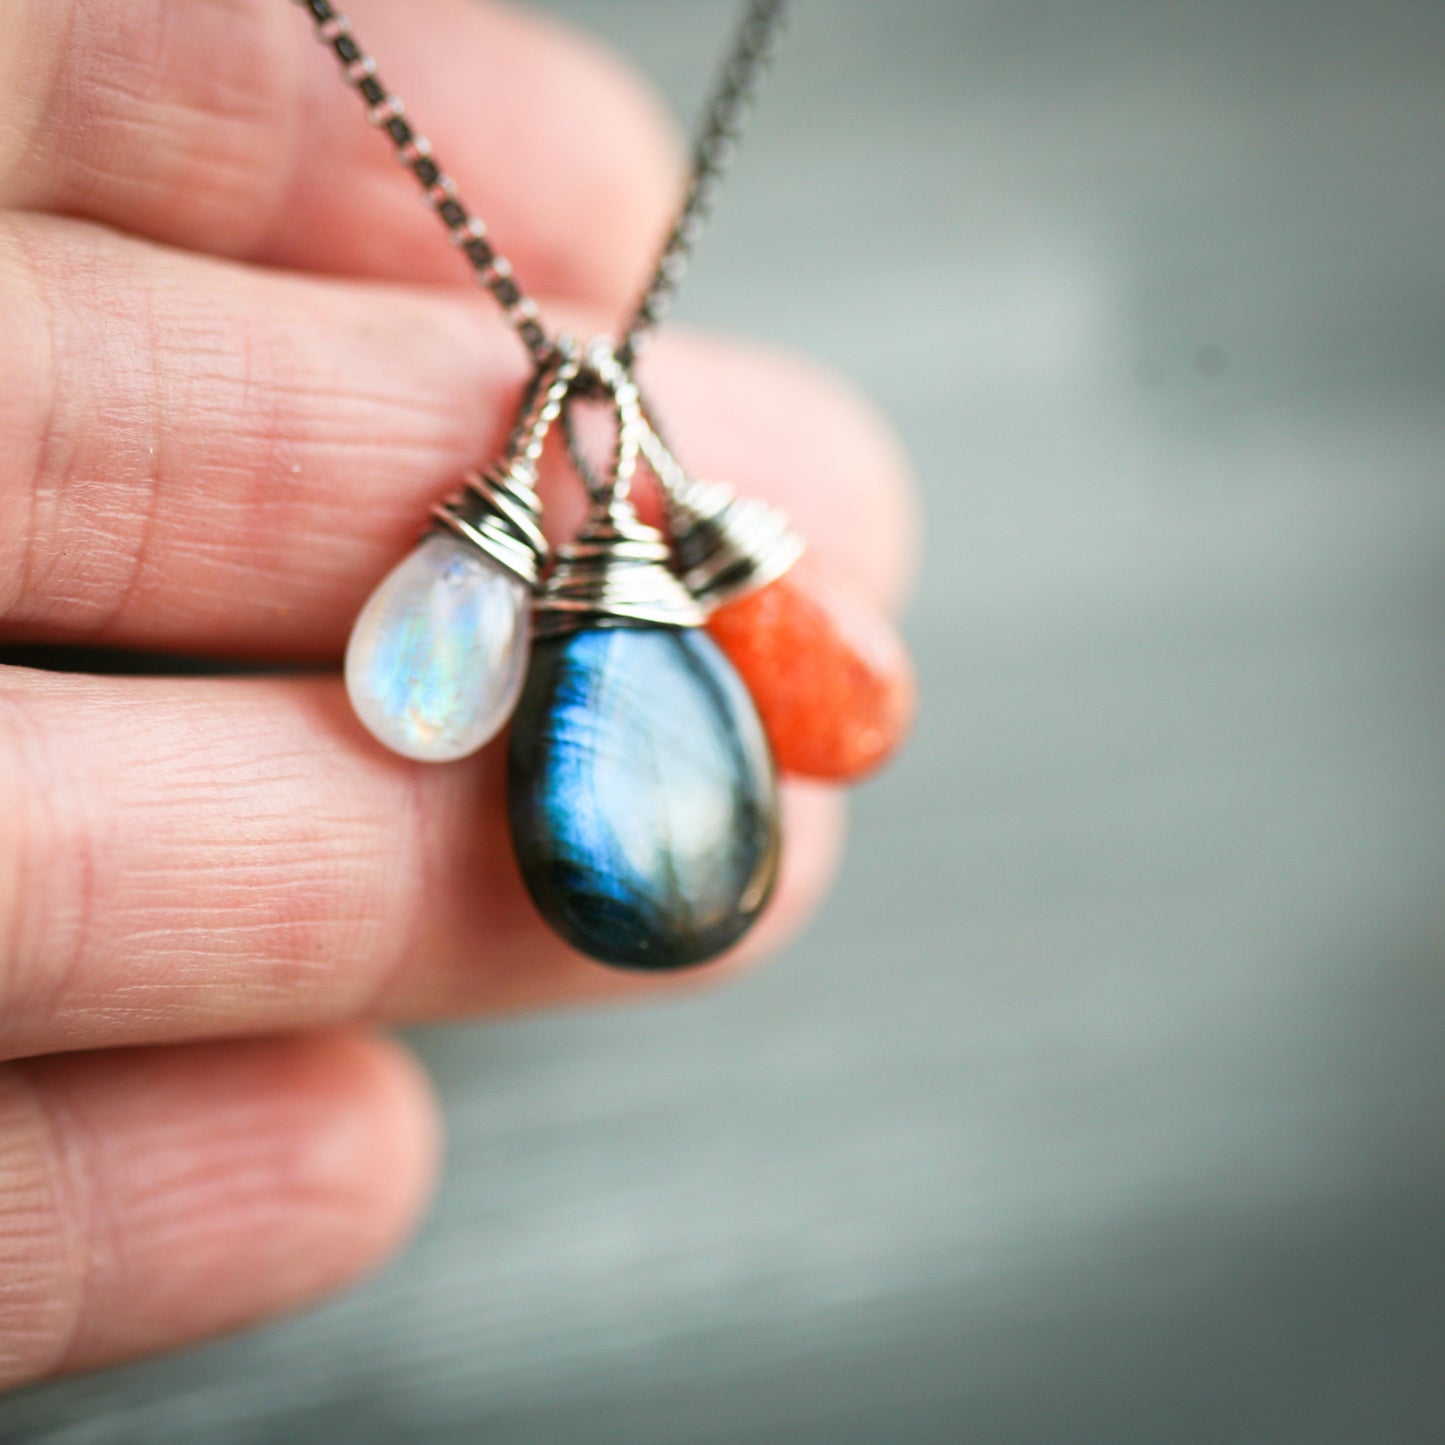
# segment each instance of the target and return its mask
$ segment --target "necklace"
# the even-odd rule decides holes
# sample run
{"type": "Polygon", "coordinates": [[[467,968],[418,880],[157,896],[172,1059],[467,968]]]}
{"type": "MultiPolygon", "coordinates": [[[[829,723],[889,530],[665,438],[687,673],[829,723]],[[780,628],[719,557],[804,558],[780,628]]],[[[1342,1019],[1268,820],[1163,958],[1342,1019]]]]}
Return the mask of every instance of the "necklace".
{"type": "Polygon", "coordinates": [[[298,0],[453,241],[503,311],[535,367],[503,455],[435,507],[425,536],[378,586],[358,617],[346,653],[347,688],[360,721],[387,748],[419,761],[448,762],[477,751],[511,722],[508,769],[511,830],[522,877],[543,918],[577,949],[606,964],[665,970],[709,960],[739,940],[764,908],[776,882],[780,850],[776,771],[853,778],[875,766],[902,736],[912,700],[904,657],[842,590],[798,564],[804,545],[778,510],[686,474],[636,387],[634,365],[685,276],[780,32],[785,0],[749,0],[697,137],[687,194],[649,282],[620,336],[579,345],[571,336],[550,336],[517,277],[330,0],[298,0]],[[590,506],[578,536],[551,556],[541,525],[537,469],[549,435],[559,424],[590,506]],[[617,437],[608,465],[599,472],[578,440],[577,410],[598,403],[608,411],[617,437]],[[663,493],[666,532],[641,522],[631,496],[641,460],[663,493]]]}

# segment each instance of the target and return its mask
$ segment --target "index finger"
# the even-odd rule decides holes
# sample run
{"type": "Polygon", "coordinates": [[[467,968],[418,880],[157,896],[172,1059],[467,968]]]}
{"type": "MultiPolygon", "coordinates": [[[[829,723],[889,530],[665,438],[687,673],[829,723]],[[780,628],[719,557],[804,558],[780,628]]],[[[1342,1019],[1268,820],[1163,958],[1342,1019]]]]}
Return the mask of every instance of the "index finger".
{"type": "MultiPolygon", "coordinates": [[[[416,280],[457,280],[466,276],[413,179],[395,162],[387,138],[366,123],[362,103],[316,40],[306,8],[282,0],[0,0],[0,206],[78,215],[169,244],[303,269],[416,280]]],[[[647,90],[604,50],[554,23],[472,0],[354,0],[355,29],[465,195],[528,290],[622,307],[645,279],[677,195],[680,171],[670,126],[647,90]]]]}

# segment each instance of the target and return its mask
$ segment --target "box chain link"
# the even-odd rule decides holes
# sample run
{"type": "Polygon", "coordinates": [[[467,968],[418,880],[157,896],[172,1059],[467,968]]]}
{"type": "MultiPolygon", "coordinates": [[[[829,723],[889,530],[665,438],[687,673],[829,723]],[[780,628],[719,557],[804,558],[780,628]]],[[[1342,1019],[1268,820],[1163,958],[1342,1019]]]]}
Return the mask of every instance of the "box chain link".
{"type": "MultiPolygon", "coordinates": [[[[652,277],[615,346],[616,361],[628,372],[653,330],[669,312],[707,222],[742,133],[758,85],[774,53],[782,24],[785,0],[749,0],[692,150],[691,176],[684,202],[661,252],[652,277]]],[[[365,102],[367,119],[390,138],[400,162],[415,176],[453,244],[465,258],[478,281],[492,294],[538,368],[553,356],[554,344],[543,327],[536,302],[526,293],[508,261],[494,248],[485,225],[464,203],[454,180],[436,160],[432,145],[413,125],[402,102],[380,79],[375,62],[355,38],[349,20],[327,0],[296,0],[311,16],[320,39],[333,51],[345,77],[365,102]]]]}

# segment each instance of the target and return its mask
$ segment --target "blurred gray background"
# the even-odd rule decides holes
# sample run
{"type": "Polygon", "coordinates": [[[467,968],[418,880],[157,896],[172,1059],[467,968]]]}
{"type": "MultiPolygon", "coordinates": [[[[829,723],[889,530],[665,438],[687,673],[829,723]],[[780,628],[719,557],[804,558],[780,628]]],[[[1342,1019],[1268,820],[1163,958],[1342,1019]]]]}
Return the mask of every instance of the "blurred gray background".
{"type": "MultiPolygon", "coordinates": [[[[860,795],[844,883],[812,933],[768,974],[683,1003],[420,1033],[451,1125],[450,1167],[436,1211],[413,1249],[378,1281],[320,1313],[178,1358],[30,1391],[0,1405],[0,1436],[42,1442],[879,1442],[1378,1444],[1445,1440],[1445,1160],[1441,974],[1445,921],[1445,5],[1435,0],[805,0],[681,314],[817,352],[891,409],[918,460],[930,515],[928,564],[909,628],[921,661],[926,710],[910,755],[860,795]]],[[[731,20],[730,4],[570,0],[556,7],[632,53],[691,117],[731,20]]]]}

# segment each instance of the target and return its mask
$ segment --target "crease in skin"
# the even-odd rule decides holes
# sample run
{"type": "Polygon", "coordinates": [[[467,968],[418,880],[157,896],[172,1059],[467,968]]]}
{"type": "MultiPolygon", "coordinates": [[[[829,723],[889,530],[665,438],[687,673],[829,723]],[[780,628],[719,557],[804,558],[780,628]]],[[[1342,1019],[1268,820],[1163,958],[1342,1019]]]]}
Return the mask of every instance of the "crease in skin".
{"type": "MultiPolygon", "coordinates": [[[[142,482],[145,495],[141,505],[131,510],[132,536],[130,565],[117,584],[113,581],[109,604],[90,619],[91,629],[102,635],[132,611],[154,569],[154,543],[162,506],[162,480],[170,469],[169,461],[176,420],[171,388],[166,387],[158,368],[144,368],[141,385],[150,393],[142,399],[142,434],[147,462],[142,482]]],[[[164,334],[155,294],[142,287],[136,288],[138,329],[144,355],[156,355],[164,334]]]]}
{"type": "MultiPolygon", "coordinates": [[[[43,257],[36,223],[0,226],[0,242],[28,277],[43,269],[30,310],[38,342],[28,390],[38,396],[41,376],[53,401],[42,420],[36,401],[12,407],[31,413],[28,438],[21,415],[6,424],[19,432],[5,469],[30,470],[31,515],[10,529],[24,548],[15,591],[0,600],[12,623],[63,624],[92,637],[116,630],[140,604],[148,611],[171,585],[166,572],[178,527],[197,538],[190,561],[254,535],[262,552],[284,537],[287,556],[272,563],[277,577],[293,576],[311,529],[319,546],[337,543],[339,500],[309,496],[303,482],[318,471],[340,472],[328,456],[364,453],[367,473],[436,476],[438,489],[452,481],[483,423],[457,396],[470,369],[486,377],[477,327],[459,327],[438,307],[427,339],[421,380],[400,388],[385,373],[399,322],[367,320],[368,309],[399,293],[386,286],[367,299],[365,283],[278,280],[202,257],[187,261],[199,294],[220,280],[230,292],[221,310],[198,311],[189,291],[165,284],[162,255],[79,223],[65,223],[82,252],[62,267],[43,257]],[[353,347],[371,350],[349,377],[318,339],[335,332],[338,319],[347,325],[353,347]],[[123,283],[125,303],[97,337],[85,318],[103,311],[99,287],[123,283]],[[60,350],[76,383],[60,398],[53,389],[58,367],[43,360],[60,350]],[[440,393],[425,381],[454,354],[456,382],[440,393]],[[250,308],[268,320],[224,336],[218,327],[250,308]],[[277,285],[295,306],[272,321],[267,310],[277,285]],[[98,444],[109,431],[120,444],[107,450],[103,478],[98,444]],[[198,370],[181,366],[193,352],[202,358],[198,370]],[[128,354],[147,362],[125,369],[128,354]]],[[[211,590],[217,604],[234,604],[233,585],[253,564],[242,555],[211,590]]],[[[415,311],[398,308],[420,328],[433,310],[424,292],[415,311]]]]}
{"type": "MultiPolygon", "coordinates": [[[[0,619],[36,589],[38,541],[46,532],[42,514],[55,517],[59,504],[57,492],[43,483],[53,472],[52,454],[61,398],[58,358],[59,318],[55,302],[43,285],[33,257],[10,228],[0,224],[0,293],[6,296],[7,325],[0,332],[0,358],[6,378],[24,377],[32,388],[11,382],[0,393],[0,416],[5,454],[25,470],[31,484],[13,490],[25,512],[23,523],[4,527],[3,533],[17,540],[15,565],[0,568],[0,619]],[[24,342],[24,367],[4,353],[6,336],[24,342]],[[8,589],[3,581],[8,574],[16,579],[8,589]],[[34,324],[27,325],[27,308],[34,324]],[[35,415],[27,414],[27,403],[35,415]]],[[[0,516],[4,516],[3,505],[12,488],[0,489],[0,516]]]]}
{"type": "MultiPolygon", "coordinates": [[[[146,420],[146,435],[153,435],[152,407],[129,407],[111,393],[89,405],[89,395],[72,384],[94,371],[100,335],[79,323],[79,314],[56,299],[68,291],[57,286],[32,232],[34,224],[12,220],[0,225],[0,236],[27,276],[36,314],[42,319],[40,351],[46,360],[27,364],[26,373],[46,376],[45,401],[31,427],[33,460],[25,489],[30,498],[31,523],[26,536],[18,589],[0,610],[0,616],[19,622],[29,621],[25,604],[31,597],[42,597],[54,615],[92,631],[103,630],[108,599],[96,600],[96,558],[108,555],[93,544],[130,521],[129,511],[116,516],[107,506],[105,481],[84,477],[76,457],[83,447],[84,429],[106,408],[146,420]],[[70,545],[45,548],[45,541],[69,533],[70,545]],[[72,422],[78,406],[87,418],[78,427],[72,422]],[[78,513],[83,525],[67,528],[65,522],[78,513]],[[70,572],[60,575],[61,563],[68,561],[70,572]]],[[[145,288],[123,283],[135,277],[114,276],[115,293],[126,300],[125,319],[133,317],[136,294],[145,288]]],[[[124,560],[122,590],[132,582],[141,557],[138,551],[124,560]]],[[[124,462],[106,481],[126,480],[124,462]]],[[[148,368],[140,380],[154,392],[154,382],[148,368]]],[[[101,373],[113,382],[114,374],[107,365],[101,373]]],[[[28,343],[30,335],[16,331],[17,339],[28,343]]],[[[141,513],[152,506],[148,496],[141,513]]]]}
{"type": "Polygon", "coordinates": [[[16,786],[4,794],[10,804],[0,812],[0,880],[10,880],[7,888],[0,884],[0,938],[6,949],[0,956],[0,1057],[5,1057],[6,1039],[53,1019],[76,990],[78,973],[90,956],[97,878],[96,849],[103,841],[90,796],[73,768],[80,760],[66,757],[63,746],[55,747],[53,730],[46,727],[41,709],[28,702],[0,669],[0,754],[16,772],[16,786]]]}
{"type": "Polygon", "coordinates": [[[84,1165],[83,1153],[62,1144],[66,1132],[58,1127],[54,1106],[17,1065],[0,1066],[0,1280],[0,1389],[64,1369],[79,1339],[85,1312],[86,1276],[78,1264],[106,1246],[91,1224],[97,1196],[84,1165]]]}
{"type": "Polygon", "coordinates": [[[8,0],[0,14],[0,92],[6,103],[0,106],[0,204],[4,204],[5,187],[27,156],[33,153],[47,116],[53,113],[64,75],[64,58],[72,51],[79,14],[78,7],[52,4],[52,0],[8,0]],[[36,55],[43,57],[48,64],[36,64],[36,55]]]}
{"type": "Polygon", "coordinates": [[[40,730],[47,700],[6,688],[0,671],[0,754],[17,769],[14,806],[0,820],[0,878],[10,905],[0,916],[7,956],[0,958],[0,1051],[25,1052],[30,1039],[71,1037],[123,1015],[136,1025],[170,1011],[222,1017],[245,1000],[253,1023],[322,1022],[363,1013],[398,932],[398,910],[420,907],[425,890],[413,868],[397,866],[416,850],[398,844],[393,787],[357,789],[355,806],[338,807],[347,794],[323,789],[317,765],[332,743],[260,739],[259,751],[214,748],[214,730],[188,727],[184,709],[136,734],[125,725],[125,707],[108,716],[121,744],[97,773],[87,735],[105,723],[81,689],[64,702],[66,722],[40,730]]]}

